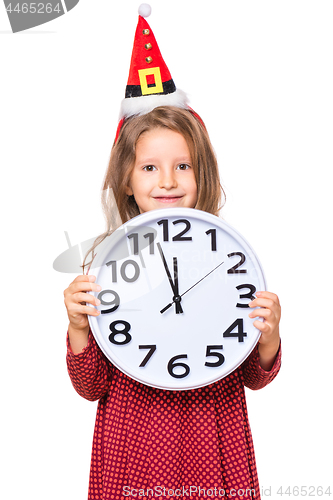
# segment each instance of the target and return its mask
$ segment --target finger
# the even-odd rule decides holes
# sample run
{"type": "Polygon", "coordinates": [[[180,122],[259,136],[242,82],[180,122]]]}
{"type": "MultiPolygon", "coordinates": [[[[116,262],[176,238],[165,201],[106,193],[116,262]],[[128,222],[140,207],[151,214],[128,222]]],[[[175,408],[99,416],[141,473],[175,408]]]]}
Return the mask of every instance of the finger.
{"type": "Polygon", "coordinates": [[[271,309],[264,308],[259,308],[252,311],[248,315],[250,318],[261,317],[267,320],[271,320],[271,319],[275,318],[275,316],[271,309]]]}
{"type": "Polygon", "coordinates": [[[85,283],[89,284],[90,283],[94,283],[96,279],[96,277],[92,275],[78,275],[69,286],[68,288],[70,288],[80,283],[85,283]]]}
{"type": "Polygon", "coordinates": [[[274,293],[266,291],[257,291],[255,294],[255,296],[259,298],[266,298],[271,300],[278,304],[279,304],[279,300],[278,296],[274,293]]]}
{"type": "Polygon", "coordinates": [[[94,295],[88,294],[84,292],[80,292],[73,295],[73,303],[89,303],[96,306],[100,305],[101,301],[96,297],[94,295]]]}
{"type": "Polygon", "coordinates": [[[273,309],[277,309],[279,306],[275,301],[269,298],[263,298],[259,297],[261,298],[257,298],[250,302],[249,305],[250,308],[259,307],[273,309]]]}
{"type": "Polygon", "coordinates": [[[102,290],[101,286],[95,283],[94,283],[86,281],[83,282],[79,281],[77,282],[73,282],[67,290],[67,293],[74,294],[80,292],[88,292],[92,291],[93,292],[98,292],[102,290]]]}
{"type": "Polygon", "coordinates": [[[269,324],[269,323],[258,320],[255,320],[253,324],[261,333],[269,333],[269,332],[271,328],[269,324]]]}
{"type": "Polygon", "coordinates": [[[90,275],[82,274],[83,275],[78,275],[73,281],[73,283],[80,282],[93,282],[97,279],[96,278],[94,275],[90,275]]]}
{"type": "Polygon", "coordinates": [[[75,304],[70,308],[69,313],[73,318],[75,318],[79,315],[87,315],[96,316],[100,315],[100,311],[96,309],[93,307],[80,304],[75,304]]]}

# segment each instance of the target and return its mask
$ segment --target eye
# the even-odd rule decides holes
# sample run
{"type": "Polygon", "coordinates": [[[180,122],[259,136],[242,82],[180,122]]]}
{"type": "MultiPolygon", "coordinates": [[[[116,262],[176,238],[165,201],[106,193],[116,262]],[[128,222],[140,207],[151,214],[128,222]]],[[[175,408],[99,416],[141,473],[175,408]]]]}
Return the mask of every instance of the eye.
{"type": "Polygon", "coordinates": [[[143,170],[149,172],[156,170],[156,167],[153,165],[147,165],[143,167],[143,170]]]}
{"type": "Polygon", "coordinates": [[[182,170],[186,170],[192,168],[187,164],[181,164],[177,166],[177,169],[182,170]]]}

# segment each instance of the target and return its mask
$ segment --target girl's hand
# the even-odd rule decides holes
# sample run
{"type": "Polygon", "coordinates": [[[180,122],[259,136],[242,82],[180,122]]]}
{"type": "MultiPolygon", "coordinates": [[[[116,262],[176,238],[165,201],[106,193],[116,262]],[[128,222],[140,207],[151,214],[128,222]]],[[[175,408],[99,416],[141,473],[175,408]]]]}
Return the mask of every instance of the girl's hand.
{"type": "Polygon", "coordinates": [[[73,352],[76,353],[80,352],[87,344],[88,340],[89,328],[88,315],[98,316],[100,312],[94,308],[86,305],[86,303],[94,305],[99,305],[100,301],[92,295],[85,292],[90,291],[100,291],[101,287],[95,283],[95,276],[89,275],[78,275],[75,279],[64,292],[65,305],[66,307],[69,320],[69,325],[68,329],[71,347],[73,352]]]}
{"type": "Polygon", "coordinates": [[[256,292],[256,298],[248,305],[252,308],[259,307],[259,309],[252,310],[248,317],[252,318],[259,317],[264,319],[264,321],[255,320],[253,325],[261,331],[261,336],[259,340],[259,347],[260,363],[263,369],[269,371],[272,367],[280,344],[279,325],[281,314],[281,307],[277,295],[270,292],[262,291],[264,292],[256,292]]]}

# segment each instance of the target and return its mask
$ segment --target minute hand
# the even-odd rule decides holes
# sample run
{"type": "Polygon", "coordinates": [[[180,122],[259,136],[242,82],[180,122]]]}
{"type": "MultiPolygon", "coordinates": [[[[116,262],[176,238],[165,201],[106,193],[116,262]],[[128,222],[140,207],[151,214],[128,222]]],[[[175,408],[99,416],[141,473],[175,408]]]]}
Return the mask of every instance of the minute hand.
{"type": "Polygon", "coordinates": [[[173,292],[174,298],[173,296],[173,301],[170,305],[170,308],[173,303],[175,303],[176,309],[176,314],[183,313],[183,311],[180,303],[181,299],[180,294],[179,296],[178,277],[178,271],[177,258],[174,257],[173,261],[174,269],[174,282],[172,279],[166,260],[160,244],[161,243],[157,243],[157,246],[162,259],[165,270],[167,274],[170,285],[173,292]]]}
{"type": "MultiPolygon", "coordinates": [[[[211,274],[217,269],[225,262],[223,261],[212,270],[203,277],[188,289],[179,296],[182,297],[188,292],[192,289],[198,284],[211,274]]],[[[162,314],[172,306],[172,305],[175,301],[173,299],[173,301],[163,308],[160,312],[162,314]]]]}

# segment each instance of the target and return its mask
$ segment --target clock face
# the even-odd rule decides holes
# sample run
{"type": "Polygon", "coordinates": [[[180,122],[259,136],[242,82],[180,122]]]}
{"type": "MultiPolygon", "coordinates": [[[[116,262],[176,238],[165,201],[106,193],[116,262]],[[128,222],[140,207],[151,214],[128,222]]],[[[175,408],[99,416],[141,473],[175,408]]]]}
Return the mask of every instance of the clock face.
{"type": "Polygon", "coordinates": [[[89,316],[90,326],[100,348],[113,364],[130,377],[150,386],[163,389],[178,390],[192,389],[208,385],[229,374],[243,362],[255,346],[261,334],[253,325],[253,319],[248,318],[249,310],[248,305],[257,290],[265,290],[265,281],[260,264],[253,250],[240,234],[219,218],[205,212],[188,208],[171,208],[151,211],[140,215],[123,225],[109,237],[103,250],[95,256],[93,272],[96,276],[96,282],[103,288],[100,293],[92,293],[101,300],[99,317],[89,316]]]}

